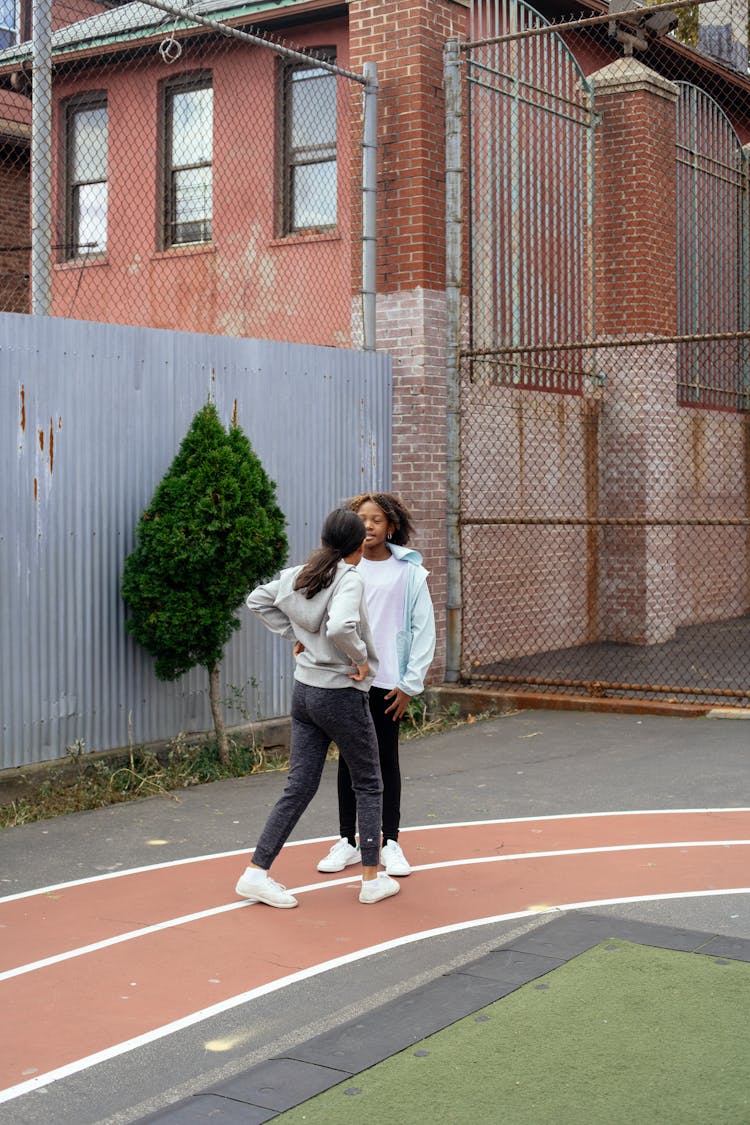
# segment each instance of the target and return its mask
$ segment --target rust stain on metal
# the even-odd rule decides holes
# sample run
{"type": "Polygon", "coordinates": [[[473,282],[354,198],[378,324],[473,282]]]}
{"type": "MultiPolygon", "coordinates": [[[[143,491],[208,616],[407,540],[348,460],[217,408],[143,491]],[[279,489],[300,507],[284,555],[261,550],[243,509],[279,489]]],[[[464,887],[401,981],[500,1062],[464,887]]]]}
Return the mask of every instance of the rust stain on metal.
{"type": "Polygon", "coordinates": [[[26,425],[25,395],[25,385],[22,384],[20,390],[20,425],[21,431],[25,433],[26,425]]]}
{"type": "MultiPolygon", "coordinates": [[[[583,407],[584,466],[586,505],[586,518],[597,518],[599,514],[600,495],[599,480],[599,404],[595,401],[585,401],[583,407]]],[[[587,642],[598,640],[599,612],[600,562],[600,537],[598,527],[586,525],[586,603],[587,621],[586,626],[587,642]]]]}
{"type": "Polygon", "coordinates": [[[695,491],[700,495],[703,490],[703,475],[705,434],[704,429],[704,421],[702,415],[694,414],[692,418],[691,433],[691,443],[693,478],[695,491]]]}
{"type": "Polygon", "coordinates": [[[49,436],[49,469],[51,474],[53,470],[54,452],[54,426],[53,419],[50,417],[49,436]]]}
{"type": "Polygon", "coordinates": [[[233,399],[232,424],[233,426],[237,426],[238,422],[238,408],[237,399],[233,399]]]}
{"type": "Polygon", "coordinates": [[[519,490],[519,498],[521,506],[525,508],[525,457],[524,406],[523,401],[519,398],[516,403],[517,443],[518,441],[518,468],[519,490]]]}
{"type": "Polygon", "coordinates": [[[44,451],[45,437],[43,430],[39,429],[38,432],[38,440],[40,449],[42,452],[44,451]]]}
{"type": "Polygon", "coordinates": [[[35,504],[38,500],[38,481],[35,476],[33,484],[34,492],[34,498],[35,504]]]}
{"type": "Polygon", "coordinates": [[[679,695],[716,696],[726,699],[747,699],[749,694],[747,689],[727,689],[702,685],[665,685],[608,681],[594,681],[583,679],[571,679],[548,677],[505,676],[492,674],[479,674],[472,670],[466,675],[470,681],[514,684],[546,687],[582,687],[593,697],[600,696],[608,690],[627,691],[641,694],[648,693],[670,694],[676,698],[679,695]]]}

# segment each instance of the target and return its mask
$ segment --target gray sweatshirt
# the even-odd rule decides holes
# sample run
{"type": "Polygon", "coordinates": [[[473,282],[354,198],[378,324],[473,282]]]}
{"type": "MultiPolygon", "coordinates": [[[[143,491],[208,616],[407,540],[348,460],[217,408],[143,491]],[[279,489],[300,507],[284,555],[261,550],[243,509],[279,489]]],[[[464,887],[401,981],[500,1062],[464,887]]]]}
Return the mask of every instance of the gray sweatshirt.
{"type": "Polygon", "coordinates": [[[303,591],[294,591],[294,582],[302,567],[298,566],[283,570],[278,579],[257,588],[247,597],[247,604],[269,630],[291,640],[300,640],[305,649],[296,659],[295,679],[311,686],[330,688],[354,687],[367,692],[377,670],[378,662],[367,614],[363,579],[354,566],[340,561],[332,585],[318,592],[311,600],[306,598],[303,591]],[[360,683],[349,678],[355,666],[369,662],[369,675],[360,683]]]}

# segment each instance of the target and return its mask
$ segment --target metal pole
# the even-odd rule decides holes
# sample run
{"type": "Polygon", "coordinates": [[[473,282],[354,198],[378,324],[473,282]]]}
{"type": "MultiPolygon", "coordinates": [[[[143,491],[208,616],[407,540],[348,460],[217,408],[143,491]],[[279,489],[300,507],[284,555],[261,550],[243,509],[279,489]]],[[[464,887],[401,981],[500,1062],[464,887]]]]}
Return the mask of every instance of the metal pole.
{"type": "Polygon", "coordinates": [[[146,0],[149,6],[174,16],[188,23],[207,27],[226,36],[246,43],[271,49],[281,56],[290,60],[305,63],[314,63],[317,67],[350,79],[363,85],[367,82],[364,77],[341,68],[323,59],[318,59],[312,52],[307,53],[288,48],[269,39],[246,32],[232,26],[206,17],[192,11],[188,8],[156,0],[146,0]]]}
{"type": "Polygon", "coordinates": [[[462,628],[460,510],[460,382],[459,359],[461,320],[461,285],[463,217],[462,119],[461,54],[458,39],[446,42],[444,57],[444,74],[446,117],[446,390],[447,458],[446,515],[447,545],[447,597],[446,682],[457,682],[460,673],[462,628]]]}
{"type": "Polygon", "coordinates": [[[378,85],[377,68],[375,62],[366,62],[363,67],[364,75],[367,80],[363,94],[362,184],[362,289],[363,351],[376,351],[376,246],[377,154],[378,103],[378,85]]]}
{"type": "Polygon", "coordinates": [[[52,225],[51,206],[51,136],[52,90],[51,57],[52,23],[51,0],[33,0],[32,14],[33,30],[31,152],[31,311],[33,315],[49,315],[51,307],[52,225]]]}

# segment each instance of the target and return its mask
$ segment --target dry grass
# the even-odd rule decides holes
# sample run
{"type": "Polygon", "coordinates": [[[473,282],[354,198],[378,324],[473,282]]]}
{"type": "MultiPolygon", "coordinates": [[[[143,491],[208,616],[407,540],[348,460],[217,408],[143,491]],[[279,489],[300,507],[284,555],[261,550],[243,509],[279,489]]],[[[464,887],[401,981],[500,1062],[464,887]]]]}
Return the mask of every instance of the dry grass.
{"type": "Polygon", "coordinates": [[[126,764],[114,765],[102,759],[91,761],[82,742],[68,747],[65,762],[59,771],[52,771],[36,788],[8,804],[0,805],[0,829],[69,813],[99,808],[142,797],[158,795],[177,800],[176,791],[215,780],[285,769],[289,761],[284,753],[271,754],[256,743],[245,745],[234,743],[230,744],[230,760],[227,765],[221,764],[215,742],[189,747],[183,736],[178,736],[170,745],[165,756],[158,756],[150,750],[132,748],[126,764]]]}
{"type": "MultiPolygon", "coordinates": [[[[166,753],[158,756],[153,751],[131,747],[128,760],[123,764],[114,765],[105,759],[92,760],[81,740],[67,748],[67,755],[59,770],[52,770],[39,785],[22,796],[0,806],[0,829],[24,824],[68,813],[100,808],[143,797],[160,796],[177,801],[179,790],[217,780],[287,769],[289,756],[282,751],[270,753],[256,742],[230,744],[230,760],[227,765],[221,764],[215,742],[189,746],[183,735],[178,735],[169,746],[166,753]]],[[[401,724],[401,737],[406,740],[422,737],[489,717],[489,713],[462,717],[456,705],[432,714],[423,697],[416,697],[410,704],[401,724]]],[[[332,746],[330,757],[337,757],[336,748],[332,746]]]]}

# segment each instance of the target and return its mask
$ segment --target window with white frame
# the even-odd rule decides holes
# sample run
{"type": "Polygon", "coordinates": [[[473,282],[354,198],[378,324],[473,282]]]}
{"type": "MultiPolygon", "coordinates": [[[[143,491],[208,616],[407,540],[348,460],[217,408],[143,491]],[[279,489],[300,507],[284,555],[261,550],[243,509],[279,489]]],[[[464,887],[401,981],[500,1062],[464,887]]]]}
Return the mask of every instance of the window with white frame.
{"type": "Polygon", "coordinates": [[[106,93],[96,92],[72,99],[65,104],[65,216],[64,259],[73,259],[89,255],[105,254],[107,247],[108,191],[108,111],[106,93]]]}
{"type": "Polygon", "coordinates": [[[17,0],[0,0],[0,50],[15,45],[18,41],[20,5],[17,0]]]}
{"type": "MultiPolygon", "coordinates": [[[[335,74],[313,64],[285,64],[282,68],[281,114],[282,126],[280,234],[284,235],[306,230],[329,229],[337,224],[337,80],[335,74]]],[[[335,62],[335,52],[330,48],[319,52],[330,62],[335,62]]]]}
{"type": "Polygon", "coordinates": [[[213,198],[213,90],[211,73],[202,72],[187,75],[163,85],[163,220],[162,241],[164,247],[210,242],[212,238],[213,198]]]}

